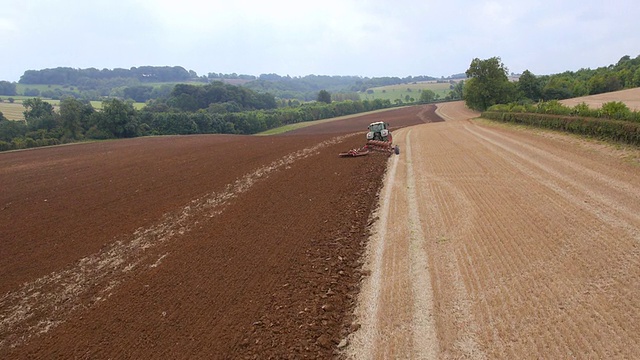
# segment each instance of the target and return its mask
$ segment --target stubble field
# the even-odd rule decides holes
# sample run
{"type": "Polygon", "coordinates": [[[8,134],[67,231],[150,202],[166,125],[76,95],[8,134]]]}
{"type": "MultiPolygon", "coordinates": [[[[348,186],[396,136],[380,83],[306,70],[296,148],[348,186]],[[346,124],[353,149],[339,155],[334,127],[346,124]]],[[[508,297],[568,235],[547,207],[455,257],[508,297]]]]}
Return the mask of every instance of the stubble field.
{"type": "Polygon", "coordinates": [[[448,121],[400,129],[393,137],[404,150],[403,156],[391,158],[378,212],[380,218],[367,250],[366,267],[372,273],[363,284],[356,313],[362,329],[350,337],[352,345],[346,353],[352,358],[467,358],[478,359],[555,358],[635,358],[640,351],[640,210],[640,152],[633,148],[623,149],[556,133],[468,119],[478,116],[459,103],[439,104],[438,112],[448,121]]]}
{"type": "Polygon", "coordinates": [[[625,103],[630,110],[636,111],[640,111],[640,88],[634,88],[613,92],[593,95],[570,99],[561,100],[560,102],[568,106],[574,106],[584,102],[592,108],[598,108],[602,106],[602,104],[613,101],[617,101],[625,103]]]}

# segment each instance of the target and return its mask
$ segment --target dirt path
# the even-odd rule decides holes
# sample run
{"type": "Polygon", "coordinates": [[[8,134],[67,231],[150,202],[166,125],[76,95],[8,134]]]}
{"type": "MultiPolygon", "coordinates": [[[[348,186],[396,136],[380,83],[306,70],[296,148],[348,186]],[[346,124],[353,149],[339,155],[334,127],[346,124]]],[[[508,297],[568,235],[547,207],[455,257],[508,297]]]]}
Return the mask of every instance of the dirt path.
{"type": "Polygon", "coordinates": [[[372,275],[364,283],[357,312],[363,328],[353,336],[349,355],[355,358],[548,358],[634,358],[640,351],[640,211],[640,172],[637,166],[602,148],[583,146],[567,137],[464,120],[474,115],[455,104],[449,104],[437,110],[449,121],[401,129],[393,134],[404,152],[391,161],[385,184],[376,235],[370,243],[367,263],[372,275]]]}

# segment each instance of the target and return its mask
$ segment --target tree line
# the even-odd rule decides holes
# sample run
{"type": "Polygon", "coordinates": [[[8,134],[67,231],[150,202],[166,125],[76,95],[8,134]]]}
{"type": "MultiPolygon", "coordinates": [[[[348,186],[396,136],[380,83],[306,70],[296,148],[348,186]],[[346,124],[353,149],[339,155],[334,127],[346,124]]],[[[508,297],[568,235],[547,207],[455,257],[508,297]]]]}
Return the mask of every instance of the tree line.
{"type": "Polygon", "coordinates": [[[219,81],[240,85],[260,93],[270,93],[282,100],[313,101],[319,90],[327,90],[335,94],[342,94],[342,98],[359,99],[358,93],[374,87],[431,80],[437,79],[430,76],[386,77],[337,76],[312,75],[292,77],[275,74],[262,74],[258,76],[238,74],[209,73],[200,77],[193,71],[178,66],[168,67],[141,66],[128,69],[119,68],[99,70],[95,68],[79,69],[65,67],[37,70],[26,70],[18,82],[26,87],[21,95],[16,92],[15,84],[7,82],[0,84],[0,94],[9,96],[20,95],[36,97],[40,96],[57,100],[70,96],[84,100],[101,100],[105,98],[116,97],[142,102],[166,96],[166,89],[160,89],[159,83],[172,83],[193,82],[205,83],[219,81]],[[50,85],[45,91],[28,85],[50,85]]]}
{"type": "Polygon", "coordinates": [[[603,104],[600,109],[592,109],[584,103],[571,107],[564,106],[557,100],[572,97],[596,94],[640,86],[640,56],[633,59],[625,55],[616,64],[594,70],[584,69],[546,77],[539,77],[525,70],[517,82],[510,82],[507,77],[507,70],[498,56],[485,60],[473,59],[466,73],[469,78],[463,90],[463,96],[467,105],[471,108],[482,111],[482,116],[489,119],[535,126],[636,145],[640,145],[640,113],[630,110],[623,102],[611,102],[603,104]]]}
{"type": "Polygon", "coordinates": [[[516,82],[509,81],[507,68],[501,61],[500,57],[494,57],[483,60],[477,58],[472,60],[469,68],[466,72],[468,79],[463,90],[463,97],[470,108],[482,111],[496,104],[504,104],[512,102],[518,102],[522,104],[570,98],[615,91],[629,88],[640,87],[640,55],[635,58],[625,55],[615,64],[595,69],[581,69],[577,71],[568,71],[560,74],[537,76],[528,70],[524,71],[516,82]]]}
{"type": "Polygon", "coordinates": [[[165,99],[158,99],[153,105],[163,104],[167,107],[177,109],[181,111],[195,111],[208,108],[212,106],[216,109],[224,107],[226,111],[239,112],[239,111],[272,109],[278,107],[275,98],[271,93],[259,93],[243,87],[222,83],[224,82],[216,81],[206,85],[179,84],[175,85],[169,96],[165,99]]]}
{"type": "Polygon", "coordinates": [[[306,101],[310,101],[314,100],[319,90],[326,90],[333,93],[348,94],[352,94],[352,96],[358,96],[357,92],[363,92],[370,88],[391,85],[395,85],[423,81],[435,80],[436,78],[429,76],[410,76],[402,78],[398,77],[372,77],[374,78],[355,76],[334,76],[310,75],[299,77],[282,76],[275,74],[263,74],[253,81],[247,82],[244,86],[250,89],[260,92],[268,92],[273,94],[280,99],[298,99],[306,101]]]}
{"type": "Polygon", "coordinates": [[[194,71],[185,69],[179,66],[141,66],[128,69],[119,68],[99,70],[95,68],[79,69],[67,67],[60,67],[51,69],[33,70],[28,70],[20,77],[19,84],[41,84],[83,86],[94,81],[100,81],[112,79],[135,79],[141,82],[180,82],[190,80],[198,77],[194,71]]]}
{"type": "Polygon", "coordinates": [[[0,151],[20,149],[95,139],[127,138],[152,135],[221,134],[253,134],[284,125],[352,114],[391,107],[391,102],[387,100],[360,101],[322,102],[312,102],[289,107],[276,108],[274,96],[254,93],[249,90],[215,82],[209,86],[177,86],[168,98],[151,104],[140,110],[136,110],[132,103],[115,98],[103,101],[101,111],[96,111],[89,102],[67,97],[60,102],[59,110],[55,112],[52,105],[39,98],[23,100],[25,121],[8,121],[0,112],[0,151]]]}
{"type": "Polygon", "coordinates": [[[0,81],[0,95],[13,96],[17,95],[17,89],[16,84],[11,82],[5,81],[0,81]]]}

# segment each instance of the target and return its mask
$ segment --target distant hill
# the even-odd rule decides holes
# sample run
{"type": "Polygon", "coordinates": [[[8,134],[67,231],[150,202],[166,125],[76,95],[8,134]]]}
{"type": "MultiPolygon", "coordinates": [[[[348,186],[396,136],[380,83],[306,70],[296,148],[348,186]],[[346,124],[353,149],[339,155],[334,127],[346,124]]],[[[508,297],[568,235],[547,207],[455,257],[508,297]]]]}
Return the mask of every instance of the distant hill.
{"type": "MultiPolygon", "coordinates": [[[[70,96],[91,100],[98,100],[103,97],[127,97],[128,93],[138,94],[134,100],[143,102],[155,97],[153,90],[163,84],[190,83],[209,83],[215,81],[221,81],[227,84],[242,86],[260,93],[270,93],[280,99],[297,99],[305,101],[315,100],[320,90],[326,90],[332,93],[351,94],[356,98],[355,92],[364,92],[371,88],[436,80],[438,79],[430,76],[386,77],[375,77],[311,75],[293,77],[274,74],[264,74],[258,75],[211,73],[200,76],[193,70],[187,70],[180,66],[140,66],[127,69],[121,68],[99,70],[95,68],[80,69],[62,67],[25,71],[18,83],[19,89],[24,89],[19,95],[59,98],[70,96]],[[63,90],[55,90],[60,86],[63,90]]],[[[167,89],[155,93],[168,94],[167,89]]]]}
{"type": "Polygon", "coordinates": [[[143,66],[139,67],[131,67],[130,69],[116,68],[112,70],[108,69],[99,70],[95,68],[79,69],[64,67],[60,67],[51,69],[33,70],[28,70],[20,77],[19,84],[36,84],[81,86],[89,86],[98,82],[115,79],[135,79],[141,82],[178,82],[192,80],[199,78],[193,70],[188,71],[182,67],[178,66],[171,67],[167,66],[158,67],[156,66],[143,66]]]}
{"type": "Polygon", "coordinates": [[[332,93],[347,93],[364,92],[371,88],[377,87],[412,83],[426,81],[436,80],[437,78],[429,76],[409,76],[404,78],[394,77],[373,77],[373,78],[354,76],[337,76],[309,75],[302,77],[281,76],[276,74],[263,74],[257,79],[242,85],[259,92],[269,92],[282,99],[292,99],[315,100],[320,90],[326,90],[332,93]]]}

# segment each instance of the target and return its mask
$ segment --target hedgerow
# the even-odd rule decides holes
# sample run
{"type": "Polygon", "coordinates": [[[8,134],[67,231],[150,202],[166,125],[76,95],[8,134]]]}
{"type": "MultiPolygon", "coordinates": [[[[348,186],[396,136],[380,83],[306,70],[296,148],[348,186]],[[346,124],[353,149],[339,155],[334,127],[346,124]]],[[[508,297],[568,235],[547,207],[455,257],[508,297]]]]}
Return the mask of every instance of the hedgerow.
{"type": "Polygon", "coordinates": [[[551,114],[556,115],[611,119],[640,122],[640,112],[631,110],[622,102],[612,102],[604,103],[601,108],[592,109],[584,102],[572,107],[566,106],[556,100],[541,102],[534,104],[520,104],[516,103],[492,105],[487,111],[499,112],[522,113],[551,114]]]}
{"type": "Polygon", "coordinates": [[[482,117],[497,121],[529,125],[544,128],[563,131],[587,136],[596,138],[610,140],[640,146],[640,122],[610,119],[606,118],[585,117],[534,113],[521,113],[490,110],[482,113],[482,117]]]}

